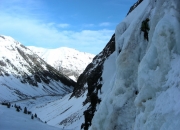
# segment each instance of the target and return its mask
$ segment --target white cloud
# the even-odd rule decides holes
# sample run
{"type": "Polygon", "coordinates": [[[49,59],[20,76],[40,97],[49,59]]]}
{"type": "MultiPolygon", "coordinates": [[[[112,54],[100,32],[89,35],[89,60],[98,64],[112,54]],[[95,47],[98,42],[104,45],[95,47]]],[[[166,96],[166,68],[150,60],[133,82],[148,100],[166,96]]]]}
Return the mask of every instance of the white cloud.
{"type": "Polygon", "coordinates": [[[62,24],[58,24],[57,27],[62,28],[66,28],[70,26],[69,24],[65,23],[60,23],[62,24]]]}
{"type": "MultiPolygon", "coordinates": [[[[1,18],[0,21],[0,34],[4,35],[8,35],[11,36],[25,45],[37,46],[41,47],[54,48],[65,46],[77,49],[78,50],[96,54],[102,50],[105,46],[111,37],[111,36],[114,32],[114,30],[92,30],[72,31],[68,31],[70,30],[62,31],[57,29],[55,23],[43,23],[40,21],[32,19],[24,19],[19,16],[20,17],[12,17],[5,14],[0,13],[1,18]]],[[[66,27],[70,25],[68,24],[58,24],[62,26],[60,27],[66,27]]]]}
{"type": "Polygon", "coordinates": [[[110,23],[108,22],[102,22],[104,23],[100,23],[99,26],[110,26],[110,23]]]}

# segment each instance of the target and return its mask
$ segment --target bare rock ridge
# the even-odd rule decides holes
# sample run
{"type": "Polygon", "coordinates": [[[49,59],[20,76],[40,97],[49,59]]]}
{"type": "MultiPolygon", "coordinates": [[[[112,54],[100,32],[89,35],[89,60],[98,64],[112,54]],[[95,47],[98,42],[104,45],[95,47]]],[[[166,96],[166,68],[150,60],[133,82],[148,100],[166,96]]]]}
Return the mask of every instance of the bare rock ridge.
{"type": "Polygon", "coordinates": [[[101,77],[103,69],[103,64],[106,59],[115,51],[115,34],[113,34],[110,40],[105,47],[99,54],[94,57],[92,62],[87,66],[83,73],[79,76],[76,86],[73,91],[72,95],[71,96],[79,97],[88,89],[88,95],[92,95],[90,94],[95,90],[97,86],[101,86],[101,77]],[[85,88],[85,85],[88,81],[88,79],[91,79],[92,85],[87,87],[89,88],[85,88]]]}
{"type": "Polygon", "coordinates": [[[139,0],[131,6],[127,14],[127,15],[133,11],[143,0],[139,0]]]}

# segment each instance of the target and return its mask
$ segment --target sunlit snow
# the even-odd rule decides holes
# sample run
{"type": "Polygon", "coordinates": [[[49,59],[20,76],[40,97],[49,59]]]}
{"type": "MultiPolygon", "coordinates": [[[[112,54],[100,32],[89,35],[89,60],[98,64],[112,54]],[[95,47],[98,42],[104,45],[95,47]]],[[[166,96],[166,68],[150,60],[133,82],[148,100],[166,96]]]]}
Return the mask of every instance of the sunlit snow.
{"type": "MultiPolygon", "coordinates": [[[[96,111],[89,129],[92,130],[178,130],[180,127],[180,100],[180,30],[180,0],[144,0],[141,4],[134,9],[122,22],[118,24],[115,32],[116,46],[116,51],[107,58],[103,65],[102,82],[102,93],[98,92],[98,97],[102,99],[101,103],[96,106],[97,111],[96,111]],[[140,31],[142,21],[147,18],[150,19],[149,24],[150,28],[149,35],[149,41],[145,40],[142,32],[140,31]]],[[[32,113],[36,113],[41,120],[49,125],[62,129],[79,130],[84,120],[83,111],[86,110],[89,104],[82,105],[84,100],[86,99],[87,91],[83,95],[78,98],[73,97],[70,99],[70,94],[64,96],[44,97],[39,97],[35,99],[30,99],[11,103],[13,104],[17,104],[28,108],[32,113]]],[[[48,126],[37,121],[31,120],[29,116],[23,115],[22,113],[12,112],[13,107],[9,109],[2,106],[0,106],[0,120],[5,116],[3,113],[9,113],[5,120],[0,121],[0,127],[2,122],[5,130],[14,125],[8,125],[7,120],[12,117],[10,114],[15,115],[12,119],[17,120],[22,116],[22,120],[29,120],[27,126],[31,123],[36,122],[41,123],[40,127],[48,126]],[[16,117],[17,114],[22,114],[20,117],[16,117]]],[[[7,91],[4,87],[3,91],[6,93],[0,92],[4,98],[11,98],[6,96],[7,91]]],[[[17,124],[21,130],[25,127],[19,125],[17,122],[10,119],[13,122],[17,124]]],[[[13,83],[17,82],[12,77],[13,83]]],[[[88,87],[86,83],[84,87],[88,87]]]]}

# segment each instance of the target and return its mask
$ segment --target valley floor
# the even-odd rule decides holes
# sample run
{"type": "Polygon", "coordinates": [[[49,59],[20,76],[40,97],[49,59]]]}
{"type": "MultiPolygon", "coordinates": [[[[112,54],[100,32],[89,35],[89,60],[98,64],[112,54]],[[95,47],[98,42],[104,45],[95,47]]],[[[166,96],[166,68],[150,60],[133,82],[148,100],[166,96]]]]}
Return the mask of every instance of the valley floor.
{"type": "MultiPolygon", "coordinates": [[[[62,130],[60,129],[67,130],[74,130],[78,129],[79,130],[82,123],[84,121],[83,112],[86,108],[87,107],[82,107],[82,102],[79,102],[79,99],[73,98],[69,101],[70,94],[67,95],[63,97],[61,96],[50,96],[38,97],[30,99],[23,100],[21,101],[11,102],[11,106],[12,107],[8,108],[5,106],[0,105],[0,130],[8,130],[15,129],[22,130],[26,129],[28,130],[32,130],[35,128],[38,130],[55,130],[57,129],[62,130]],[[36,113],[38,118],[31,119],[31,115],[27,115],[23,113],[25,106],[29,112],[30,110],[34,116],[35,112],[36,113]],[[19,106],[23,109],[19,112],[18,113],[14,107],[16,103],[16,106],[19,106]]],[[[81,100],[84,100],[83,96],[81,100]]]]}
{"type": "Polygon", "coordinates": [[[61,130],[55,127],[51,126],[50,126],[40,121],[36,118],[35,117],[32,121],[31,116],[32,115],[27,115],[22,112],[23,111],[19,112],[16,112],[16,109],[12,107],[10,108],[8,108],[5,106],[0,105],[0,130],[35,130],[33,129],[40,130],[61,130]]]}

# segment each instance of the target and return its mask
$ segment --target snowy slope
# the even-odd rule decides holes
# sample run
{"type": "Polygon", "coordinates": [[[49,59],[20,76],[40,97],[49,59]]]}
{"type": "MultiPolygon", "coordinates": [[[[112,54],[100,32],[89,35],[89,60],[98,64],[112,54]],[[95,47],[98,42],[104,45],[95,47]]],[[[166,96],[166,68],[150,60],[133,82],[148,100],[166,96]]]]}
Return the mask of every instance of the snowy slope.
{"type": "Polygon", "coordinates": [[[94,92],[98,92],[97,95],[101,100],[100,104],[97,104],[92,121],[92,125],[88,129],[95,130],[174,130],[178,130],[180,127],[179,119],[180,121],[180,99],[180,68],[179,70],[180,63],[180,16],[180,1],[176,0],[143,0],[137,7],[133,9],[123,21],[117,26],[115,34],[115,53],[114,50],[114,41],[112,36],[112,38],[104,50],[94,58],[93,62],[88,66],[78,80],[77,85],[79,86],[74,91],[72,95],[70,94],[63,97],[39,100],[34,101],[16,102],[16,103],[29,108],[33,113],[37,113],[41,120],[47,121],[47,124],[61,128],[79,130],[82,123],[85,123],[83,111],[88,110],[92,105],[89,100],[90,94],[94,92]],[[143,36],[143,32],[140,31],[142,21],[148,17],[150,19],[149,23],[150,27],[149,36],[149,41],[146,41],[143,36]],[[102,84],[101,92],[96,89],[99,84],[102,84]],[[88,86],[89,78],[93,79],[91,86],[88,86]]]}
{"type": "Polygon", "coordinates": [[[58,128],[70,130],[80,130],[81,125],[84,120],[83,113],[87,106],[83,106],[82,104],[83,100],[84,102],[85,96],[77,99],[78,98],[71,98],[71,100],[69,100],[70,94],[67,94],[67,95],[63,97],[61,96],[48,96],[31,99],[14,102],[11,102],[11,105],[15,105],[20,106],[24,109],[25,106],[29,112],[30,110],[33,114],[33,116],[36,112],[38,118],[43,122],[47,122],[48,125],[54,126],[58,128]]]}
{"type": "Polygon", "coordinates": [[[0,36],[0,102],[5,101],[11,101],[18,100],[22,99],[47,95],[63,95],[72,92],[75,82],[58,72],[39,57],[27,48],[21,44],[10,37],[4,36],[0,36]]]}
{"type": "MultiPolygon", "coordinates": [[[[104,48],[99,54],[95,56],[92,62],[88,65],[84,71],[80,76],[78,79],[76,86],[73,91],[73,93],[71,97],[73,96],[78,97],[79,97],[83,94],[88,90],[88,95],[90,96],[94,89],[96,89],[97,86],[102,84],[101,81],[104,65],[104,63],[109,56],[115,51],[115,35],[113,34],[111,38],[107,44],[104,48]],[[87,87],[88,81],[90,78],[92,83],[92,85],[87,87]]],[[[87,98],[88,100],[88,97],[87,98]]]]}
{"type": "Polygon", "coordinates": [[[28,46],[29,50],[30,49],[37,54],[49,64],[55,68],[60,71],[64,74],[68,76],[74,80],[77,81],[77,80],[79,76],[84,70],[87,65],[91,62],[94,57],[94,55],[92,54],[77,51],[77,50],[65,47],[63,47],[55,49],[48,49],[31,46],[28,46]]]}
{"type": "MultiPolygon", "coordinates": [[[[46,121],[47,121],[47,124],[61,128],[76,130],[80,130],[82,123],[84,123],[84,111],[89,108],[90,103],[86,102],[88,93],[91,94],[86,90],[88,90],[87,81],[88,78],[93,76],[94,78],[94,83],[100,80],[101,74],[104,80],[108,76],[113,76],[115,71],[115,65],[116,64],[112,64],[116,56],[115,52],[111,57],[110,55],[114,52],[115,48],[115,38],[114,34],[106,46],[93,60],[86,68],[84,72],[81,75],[77,82],[76,88],[72,95],[70,94],[58,99],[52,101],[48,101],[48,98],[44,100],[48,102],[41,101],[37,101],[40,99],[25,101],[19,102],[17,103],[23,106],[27,106],[32,112],[37,113],[41,120],[46,121]],[[103,72],[101,71],[103,70],[104,66],[107,71],[103,72]],[[113,67],[109,65],[113,65],[114,67],[113,67]],[[110,56],[111,58],[108,57],[110,56]],[[105,63],[103,62],[106,61],[105,63]],[[42,103],[37,103],[40,102],[42,103]]],[[[101,89],[103,93],[107,93],[109,92],[105,90],[110,88],[101,89]]],[[[109,84],[109,80],[106,81],[108,82],[103,81],[107,84],[109,84]]],[[[101,84],[100,82],[97,84],[101,84]]]]}
{"type": "Polygon", "coordinates": [[[44,123],[39,121],[37,118],[31,119],[31,115],[25,115],[22,111],[20,112],[16,112],[16,109],[12,107],[13,108],[8,108],[5,106],[1,106],[0,104],[0,129],[3,130],[35,130],[33,129],[40,130],[62,130],[55,127],[50,126],[44,123]]]}
{"type": "MultiPolygon", "coordinates": [[[[144,0],[117,26],[115,35],[116,43],[116,58],[112,59],[112,63],[114,61],[116,67],[114,73],[109,77],[107,73],[103,81],[109,82],[110,84],[104,83],[102,87],[108,91],[103,94],[97,94],[102,100],[100,105],[96,108],[98,109],[93,118],[92,123],[91,130],[164,130],[176,130],[180,128],[179,119],[180,121],[180,100],[179,102],[180,94],[180,71],[179,67],[180,59],[180,10],[179,11],[180,4],[180,0],[144,0]],[[148,17],[150,19],[149,23],[150,27],[149,36],[149,41],[146,41],[143,36],[143,32],[140,31],[142,21],[148,17]]],[[[104,73],[108,70],[105,70],[114,66],[111,65],[107,65],[110,67],[104,67],[104,73]]]]}
{"type": "MultiPolygon", "coordinates": [[[[83,88],[79,87],[82,89],[86,89],[80,93],[76,93],[72,97],[73,93],[68,94],[65,96],[49,96],[37,97],[24,100],[11,102],[11,105],[15,105],[21,106],[21,108],[27,107],[27,109],[31,111],[33,114],[37,114],[41,121],[45,122],[46,121],[48,125],[54,126],[59,128],[62,129],[74,130],[78,130],[81,128],[81,124],[84,123],[84,114],[83,116],[84,111],[88,108],[90,104],[88,103],[87,102],[84,106],[84,101],[86,101],[87,97],[86,97],[88,92],[87,89],[88,87],[85,78],[83,82],[83,88]]],[[[103,79],[106,79],[108,75],[109,76],[113,76],[115,72],[115,65],[116,64],[112,64],[115,59],[116,55],[114,52],[115,43],[114,42],[115,38],[113,34],[112,38],[102,52],[94,58],[93,62],[86,69],[85,76],[84,74],[81,76],[85,77],[89,77],[92,75],[89,73],[96,74],[101,74],[99,78],[100,78],[102,74],[103,79]],[[101,69],[102,68],[103,68],[107,71],[101,72],[103,73],[99,72],[99,65],[101,69]],[[108,56],[112,53],[114,54],[110,56],[111,57],[108,56]],[[104,63],[105,59],[107,61],[104,63]],[[109,66],[113,65],[113,67],[109,66]]],[[[103,93],[107,93],[109,92],[105,90],[111,88],[103,88],[102,91],[103,93]]],[[[106,81],[105,84],[109,85],[109,80],[106,81]]],[[[79,84],[82,80],[82,79],[79,80],[79,84]]]]}
{"type": "MultiPolygon", "coordinates": [[[[48,125],[38,119],[34,117],[34,119],[31,119],[31,115],[27,115],[22,112],[24,111],[17,112],[15,108],[14,107],[8,108],[5,106],[1,106],[0,104],[0,129],[3,130],[61,130],[61,129],[48,125]]],[[[65,128],[64,130],[66,130],[65,128]]]]}

